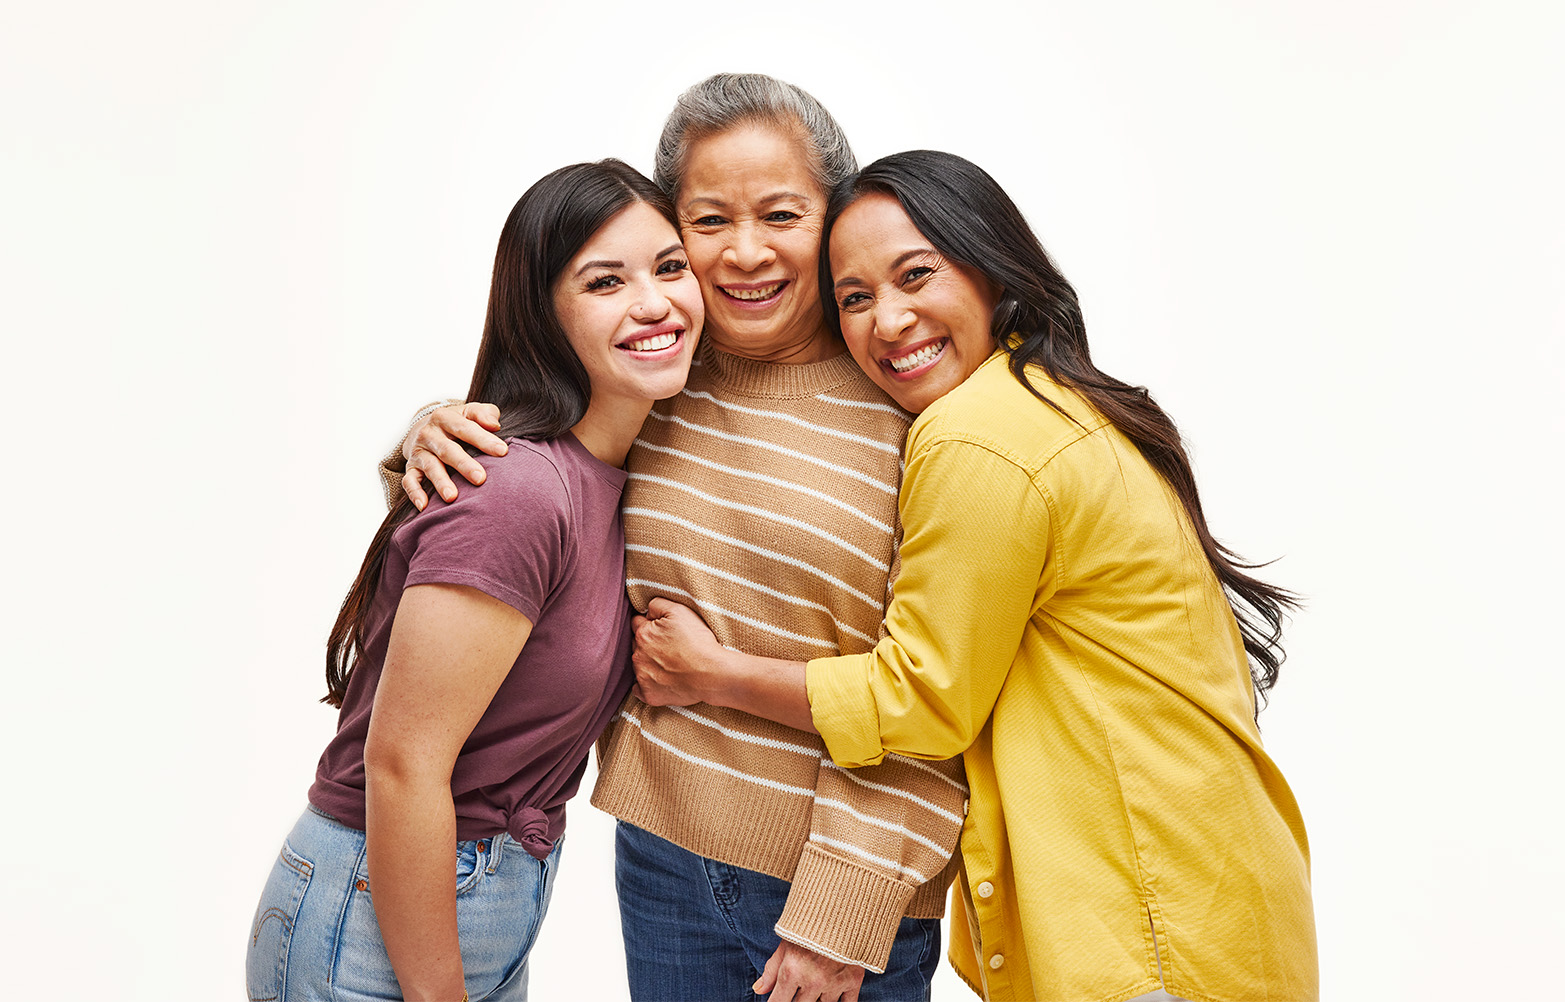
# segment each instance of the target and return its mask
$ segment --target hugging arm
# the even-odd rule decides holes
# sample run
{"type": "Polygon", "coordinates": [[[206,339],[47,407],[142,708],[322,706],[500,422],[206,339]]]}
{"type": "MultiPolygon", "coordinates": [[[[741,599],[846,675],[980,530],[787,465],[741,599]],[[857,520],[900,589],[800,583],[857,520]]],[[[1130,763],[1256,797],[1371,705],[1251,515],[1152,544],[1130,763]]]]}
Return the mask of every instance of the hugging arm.
{"type": "MultiPolygon", "coordinates": [[[[793,876],[788,901],[775,929],[784,941],[757,983],[757,991],[792,998],[794,970],[806,960],[828,986],[837,984],[832,964],[847,962],[883,971],[902,916],[910,911],[931,918],[940,911],[964,817],[967,792],[961,758],[926,763],[894,755],[867,769],[845,769],[823,757],[819,764],[810,811],[810,834],[793,876]]],[[[683,605],[653,598],[646,617],[637,617],[635,665],[641,699],[659,705],[686,705],[697,702],[725,705],[813,732],[803,663],[745,655],[721,646],[697,614],[683,605]]]]}
{"type": "Polygon", "coordinates": [[[419,411],[402,443],[381,461],[379,469],[388,508],[394,507],[404,492],[421,511],[428,501],[424,486],[425,479],[448,502],[457,498],[458,492],[448,470],[453,469],[473,485],[481,485],[484,479],[483,467],[461,447],[464,442],[492,456],[504,456],[509,446],[492,432],[499,430],[499,411],[493,404],[447,401],[429,405],[419,411]]]}

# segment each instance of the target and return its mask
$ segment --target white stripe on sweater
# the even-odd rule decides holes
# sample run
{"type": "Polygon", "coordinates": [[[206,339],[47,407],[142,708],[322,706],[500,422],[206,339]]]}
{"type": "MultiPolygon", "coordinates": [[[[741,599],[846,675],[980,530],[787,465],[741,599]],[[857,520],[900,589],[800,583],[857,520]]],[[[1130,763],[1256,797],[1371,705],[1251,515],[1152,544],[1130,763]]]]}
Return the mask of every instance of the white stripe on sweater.
{"type": "Polygon", "coordinates": [[[893,531],[892,527],[831,494],[783,479],[752,471],[724,465],[693,453],[670,447],[653,444],[639,437],[634,444],[640,449],[672,457],[711,469],[730,476],[761,482],[778,488],[803,494],[821,502],[835,507],[888,534],[893,531]]]}
{"type": "MultiPolygon", "coordinates": [[[[709,575],[756,591],[790,604],[823,612],[831,618],[837,629],[873,646],[877,640],[838,619],[827,605],[794,596],[744,578],[738,575],[699,562],[667,550],[638,544],[626,544],[625,551],[642,553],[658,556],[709,575]]],[[[654,591],[666,589],[688,597],[705,611],[711,603],[701,604],[693,595],[671,584],[640,579],[627,580],[627,585],[643,585],[654,591]]],[[[719,607],[718,611],[732,618],[750,622],[744,618],[719,607]]],[[[768,632],[777,632],[775,627],[768,632]]]]}
{"type": "Polygon", "coordinates": [[[960,791],[965,795],[968,793],[968,787],[965,782],[953,778],[942,773],[925,762],[888,752],[886,758],[928,773],[937,777],[960,791]]]}
{"type": "Polygon", "coordinates": [[[917,884],[926,883],[929,878],[916,869],[876,855],[850,843],[812,832],[809,837],[810,843],[823,844],[844,851],[897,873],[912,877],[917,884]]]}
{"type": "MultiPolygon", "coordinates": [[[[729,610],[708,602],[700,605],[704,613],[716,614],[773,635],[819,647],[837,654],[841,651],[834,640],[811,637],[785,630],[770,623],[729,610]]],[[[697,601],[690,593],[669,583],[636,578],[626,580],[627,587],[643,587],[657,595],[677,594],[690,599],[693,603],[697,601]]]]}
{"type": "Polygon", "coordinates": [[[737,435],[706,427],[673,415],[664,415],[653,409],[649,414],[649,418],[674,424],[696,432],[712,436],[730,442],[770,451],[821,467],[858,481],[890,495],[897,495],[898,488],[855,469],[834,464],[818,457],[784,447],[766,440],[737,435]]]}
{"type": "Polygon", "coordinates": [[[789,413],[749,407],[719,399],[709,392],[684,389],[681,395],[689,398],[705,400],[723,409],[788,423],[825,435],[849,441],[891,454],[900,454],[900,443],[890,443],[831,427],[814,424],[789,413]]]}
{"type": "Polygon", "coordinates": [[[672,744],[648,732],[640,719],[622,710],[616,717],[633,725],[644,739],[683,760],[763,787],[798,796],[813,797],[813,790],[796,787],[763,777],[756,776],[741,772],[725,765],[707,760],[683,751],[672,744]]]}
{"type": "Polygon", "coordinates": [[[816,394],[814,398],[825,402],[852,408],[878,411],[891,414],[903,418],[905,424],[910,424],[909,414],[897,407],[881,403],[851,400],[833,397],[823,394],[816,394]]]}
{"type": "Polygon", "coordinates": [[[924,807],[931,812],[960,825],[964,822],[962,818],[927,800],[914,794],[886,784],[877,783],[863,779],[854,774],[854,770],[841,767],[829,759],[823,757],[822,766],[837,771],[856,784],[885,793],[903,798],[924,807]]]}
{"type": "Polygon", "coordinates": [[[793,527],[834,545],[840,549],[856,556],[877,569],[885,569],[887,565],[866,551],[808,522],[759,507],[731,501],[712,495],[684,482],[650,474],[636,473],[629,476],[629,480],[658,484],[687,493],[715,507],[745,513],[793,527]]]}
{"type": "Polygon", "coordinates": [[[790,556],[774,552],[744,541],[714,531],[692,521],[662,512],[639,507],[627,507],[622,510],[622,516],[638,516],[679,525],[686,530],[804,571],[825,581],[860,599],[878,612],[882,607],[881,601],[862,592],[846,582],[824,572],[806,562],[790,556]]]}
{"type": "Polygon", "coordinates": [[[817,795],[815,801],[816,807],[828,807],[848,813],[858,820],[866,824],[881,828],[917,842],[927,847],[943,859],[949,859],[953,851],[953,847],[946,847],[908,828],[897,823],[859,812],[845,802],[817,795]]]}
{"type": "Polygon", "coordinates": [[[819,756],[820,748],[801,745],[764,737],[728,727],[687,707],[669,706],[666,709],[697,723],[715,730],[732,739],[776,750],[792,752],[814,758],[819,756]]]}

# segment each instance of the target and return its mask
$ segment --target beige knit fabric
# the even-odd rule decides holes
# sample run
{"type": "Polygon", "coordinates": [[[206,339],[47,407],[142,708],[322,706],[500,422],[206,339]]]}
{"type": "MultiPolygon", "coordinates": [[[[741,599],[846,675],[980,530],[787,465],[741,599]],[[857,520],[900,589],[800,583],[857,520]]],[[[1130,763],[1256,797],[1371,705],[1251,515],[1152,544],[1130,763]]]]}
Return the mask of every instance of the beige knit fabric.
{"type": "MultiPolygon", "coordinates": [[[[896,510],[901,448],[910,420],[845,355],[804,366],[749,361],[702,346],[683,394],[655,406],[629,456],[623,507],[628,587],[638,610],[658,594],[694,606],[727,647],[794,661],[869,651],[878,637],[897,540],[896,510]]],[[[829,956],[882,971],[901,916],[942,916],[967,795],[960,759],[926,763],[893,756],[878,766],[847,770],[832,764],[819,737],[723,707],[653,708],[630,696],[599,744],[600,770],[592,804],[702,856],[793,881],[778,935],[829,956]]],[[[390,497],[400,494],[400,456],[382,466],[390,497]]]]}
{"type": "MultiPolygon", "coordinates": [[[[753,654],[794,660],[870,650],[878,636],[896,542],[896,500],[908,417],[865,377],[847,354],[809,365],[762,364],[709,349],[700,352],[684,393],[656,406],[629,456],[623,510],[629,591],[638,610],[658,594],[696,607],[724,645],[753,654]]],[[[898,758],[869,769],[842,770],[829,761],[819,737],[721,707],[652,708],[630,697],[600,744],[602,758],[593,804],[700,855],[794,881],[778,934],[827,955],[882,970],[901,915],[939,917],[953,870],[946,872],[961,829],[966,793],[960,762],[927,763],[898,758]]]]}

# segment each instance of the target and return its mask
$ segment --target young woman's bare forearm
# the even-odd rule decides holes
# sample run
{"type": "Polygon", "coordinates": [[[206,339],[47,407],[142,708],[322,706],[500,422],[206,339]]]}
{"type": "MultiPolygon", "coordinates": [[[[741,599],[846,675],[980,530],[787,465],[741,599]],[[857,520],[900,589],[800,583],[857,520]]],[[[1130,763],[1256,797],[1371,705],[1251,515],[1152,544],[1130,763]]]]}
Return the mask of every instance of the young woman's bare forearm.
{"type": "Polygon", "coordinates": [[[369,891],[386,949],[406,1000],[460,1000],[464,991],[450,847],[456,843],[456,824],[448,777],[405,777],[370,769],[367,763],[366,816],[366,860],[370,874],[369,891]]]}

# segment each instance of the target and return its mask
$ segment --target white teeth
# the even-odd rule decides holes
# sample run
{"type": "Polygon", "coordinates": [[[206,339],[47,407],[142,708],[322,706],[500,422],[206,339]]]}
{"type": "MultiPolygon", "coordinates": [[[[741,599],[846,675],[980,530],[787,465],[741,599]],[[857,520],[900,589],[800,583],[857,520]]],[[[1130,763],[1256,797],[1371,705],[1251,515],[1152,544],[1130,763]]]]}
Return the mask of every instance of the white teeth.
{"type": "Polygon", "coordinates": [[[764,287],[747,290],[736,290],[723,287],[722,291],[730,297],[746,301],[757,301],[766,299],[776,294],[784,283],[778,282],[764,287]]]}
{"type": "Polygon", "coordinates": [[[932,360],[941,354],[948,342],[946,338],[930,344],[910,354],[899,358],[887,360],[891,368],[898,373],[907,372],[932,360]]]}
{"type": "Polygon", "coordinates": [[[632,351],[654,351],[669,347],[677,341],[678,337],[677,331],[663,334],[624,343],[620,347],[632,351]]]}

